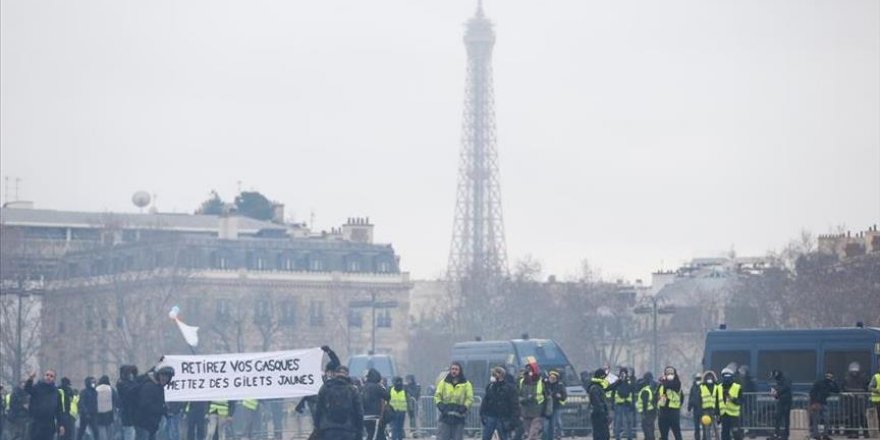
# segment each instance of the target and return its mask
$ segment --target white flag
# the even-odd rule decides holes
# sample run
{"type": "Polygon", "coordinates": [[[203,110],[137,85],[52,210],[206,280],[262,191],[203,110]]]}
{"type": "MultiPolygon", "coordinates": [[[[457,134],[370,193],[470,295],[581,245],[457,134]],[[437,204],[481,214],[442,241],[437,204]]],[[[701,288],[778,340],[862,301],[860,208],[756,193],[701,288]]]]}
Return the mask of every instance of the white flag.
{"type": "Polygon", "coordinates": [[[195,347],[198,345],[198,333],[199,327],[187,325],[182,322],[178,319],[175,320],[185,340],[190,346],[195,347]]]}

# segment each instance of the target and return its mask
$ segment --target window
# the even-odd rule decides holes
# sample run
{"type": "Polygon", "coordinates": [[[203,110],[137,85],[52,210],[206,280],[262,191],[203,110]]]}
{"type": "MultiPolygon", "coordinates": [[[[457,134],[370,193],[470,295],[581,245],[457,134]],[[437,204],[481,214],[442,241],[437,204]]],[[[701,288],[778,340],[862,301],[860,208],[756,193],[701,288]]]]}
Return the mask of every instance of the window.
{"type": "Polygon", "coordinates": [[[323,271],[324,267],[323,262],[319,259],[314,259],[310,260],[310,270],[313,271],[323,271]]]}
{"type": "Polygon", "coordinates": [[[89,319],[87,320],[86,321],[86,330],[93,330],[94,326],[94,322],[90,319],[89,319]]]}
{"type": "Polygon", "coordinates": [[[108,328],[108,321],[105,319],[101,319],[101,329],[103,330],[107,330],[108,328]]]}
{"type": "Polygon", "coordinates": [[[280,270],[291,271],[295,271],[295,261],[291,256],[287,255],[278,255],[278,263],[277,265],[280,270]]]}
{"type": "Polygon", "coordinates": [[[391,314],[390,310],[386,309],[378,313],[376,319],[376,327],[381,328],[392,328],[392,321],[391,314]]]}
{"type": "Polygon", "coordinates": [[[784,371],[786,375],[792,382],[811,383],[817,379],[817,355],[815,350],[790,350],[786,351],[758,351],[758,366],[757,377],[768,377],[771,370],[778,369],[784,371]]]}
{"type": "Polygon", "coordinates": [[[378,272],[383,273],[391,272],[390,271],[390,265],[388,262],[384,261],[378,263],[377,268],[378,272]]]}
{"type": "Polygon", "coordinates": [[[230,309],[228,301],[224,299],[218,299],[216,302],[216,319],[219,321],[224,321],[230,319],[230,309]]]}
{"type": "Polygon", "coordinates": [[[309,318],[311,326],[323,326],[324,322],[324,305],[323,301],[311,301],[309,309],[309,318]]]}
{"type": "Polygon", "coordinates": [[[65,327],[64,322],[59,322],[58,325],[58,332],[63,334],[65,331],[65,327]]]}
{"type": "Polygon", "coordinates": [[[350,272],[358,272],[361,270],[361,266],[360,261],[354,260],[353,261],[349,261],[348,264],[347,270],[350,272]]]}
{"type": "Polygon", "coordinates": [[[832,371],[836,377],[843,378],[848,370],[850,363],[854,362],[858,363],[862,372],[869,372],[871,363],[871,352],[866,350],[853,350],[849,351],[825,351],[824,366],[823,371],[832,371]]]}
{"type": "Polygon", "coordinates": [[[255,311],[254,316],[255,320],[261,321],[270,319],[271,314],[270,311],[270,302],[266,299],[258,299],[255,304],[255,311]]]}
{"type": "Polygon", "coordinates": [[[294,326],[296,322],[296,302],[293,300],[286,300],[282,302],[281,313],[282,313],[281,324],[283,325],[290,326],[294,326]]]}
{"type": "Polygon", "coordinates": [[[711,369],[718,373],[728,365],[728,364],[733,363],[738,366],[743,365],[750,365],[751,363],[750,355],[749,351],[743,350],[732,350],[730,351],[715,351],[711,352],[711,369]]]}
{"type": "Polygon", "coordinates": [[[362,312],[357,310],[351,309],[348,315],[348,325],[351,327],[361,328],[363,325],[363,319],[362,312]]]}
{"type": "Polygon", "coordinates": [[[229,259],[226,255],[215,252],[212,255],[212,266],[214,269],[227,270],[230,268],[230,263],[229,259]]]}

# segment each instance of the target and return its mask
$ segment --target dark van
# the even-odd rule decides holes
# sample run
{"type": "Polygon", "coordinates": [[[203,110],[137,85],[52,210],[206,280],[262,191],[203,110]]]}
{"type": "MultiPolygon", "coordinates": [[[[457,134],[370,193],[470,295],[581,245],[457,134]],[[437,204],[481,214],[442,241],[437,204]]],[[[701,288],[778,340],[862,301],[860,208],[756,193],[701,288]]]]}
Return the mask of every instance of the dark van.
{"type": "Polygon", "coordinates": [[[586,426],[588,403],[586,393],[574,368],[571,364],[562,348],[553,339],[516,339],[512,340],[480,341],[461,342],[454,344],[451,353],[452,360],[462,363],[466,377],[472,382],[475,394],[482,396],[489,381],[491,367],[504,366],[515,378],[526,364],[528,357],[534,357],[543,373],[553,369],[560,372],[561,380],[565,383],[568,396],[563,411],[563,425],[566,431],[578,431],[586,426]]]}
{"type": "Polygon", "coordinates": [[[770,370],[781,369],[792,382],[794,391],[807,392],[812,384],[827,371],[833,372],[837,378],[843,378],[850,363],[857,362],[864,373],[877,371],[880,354],[880,328],[867,328],[858,326],[853,328],[797,329],[714,330],[707,333],[702,367],[718,372],[732,362],[738,366],[747,365],[752,373],[759,391],[766,391],[769,387],[767,380],[770,370]]]}

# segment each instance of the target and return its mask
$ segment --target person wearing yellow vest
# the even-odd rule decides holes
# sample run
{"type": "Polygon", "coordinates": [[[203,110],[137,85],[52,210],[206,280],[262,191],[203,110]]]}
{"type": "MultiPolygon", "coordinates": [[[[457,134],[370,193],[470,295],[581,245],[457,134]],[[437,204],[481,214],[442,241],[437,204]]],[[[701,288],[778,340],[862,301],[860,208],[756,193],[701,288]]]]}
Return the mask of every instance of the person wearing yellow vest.
{"type": "Polygon", "coordinates": [[[701,419],[694,421],[703,426],[703,440],[719,440],[716,424],[721,401],[721,385],[717,383],[717,378],[714,372],[710,370],[705,372],[702,377],[702,381],[699,386],[699,390],[701,411],[701,419]],[[702,425],[702,418],[708,416],[711,422],[706,425],[702,425]]]}
{"type": "Polygon", "coordinates": [[[661,380],[661,384],[657,392],[657,406],[659,410],[658,419],[658,424],[661,440],[668,440],[669,433],[671,430],[675,440],[682,440],[680,421],[680,412],[684,398],[681,386],[681,382],[676,369],[671,366],[667,366],[664,370],[664,374],[661,380]]]}
{"type": "Polygon", "coordinates": [[[254,429],[258,427],[260,419],[259,406],[259,401],[255,399],[242,399],[240,404],[244,413],[245,428],[244,437],[246,439],[253,439],[254,429]]]}
{"type": "Polygon", "coordinates": [[[235,410],[235,403],[231,401],[211,401],[208,408],[208,428],[207,433],[210,439],[225,440],[226,436],[226,428],[230,423],[235,410]]]}
{"type": "Polygon", "coordinates": [[[452,362],[447,375],[437,383],[434,400],[440,414],[438,430],[436,440],[462,440],[464,432],[464,425],[467,413],[473,402],[473,388],[471,383],[466,379],[460,362],[452,362]]]}
{"type": "Polygon", "coordinates": [[[655,423],[657,417],[653,377],[652,373],[646,372],[643,377],[636,385],[638,391],[636,395],[636,409],[641,418],[641,426],[645,440],[654,440],[655,423]]]}
{"type": "Polygon", "coordinates": [[[869,388],[871,405],[875,408],[877,417],[878,428],[880,428],[880,369],[873,375],[869,384],[869,388]]]}
{"type": "Polygon", "coordinates": [[[518,392],[524,429],[527,433],[527,440],[538,440],[543,424],[543,419],[545,407],[547,400],[539,370],[536,363],[529,363],[523,376],[519,379],[518,388],[518,392]]]}
{"type": "Polygon", "coordinates": [[[565,383],[561,381],[559,371],[552,369],[548,374],[545,385],[548,398],[552,400],[552,409],[547,419],[544,423],[544,433],[547,440],[562,439],[562,421],[561,423],[562,408],[567,398],[567,392],[565,383]]]}
{"type": "Polygon", "coordinates": [[[624,432],[627,440],[632,440],[634,437],[633,427],[635,423],[635,413],[634,396],[636,391],[634,378],[629,375],[629,370],[625,367],[620,367],[618,373],[619,379],[617,383],[617,387],[612,391],[612,401],[614,405],[614,423],[615,439],[620,440],[624,432]]]}
{"type": "Polygon", "coordinates": [[[729,368],[724,368],[722,373],[721,400],[719,402],[719,412],[721,419],[722,430],[721,435],[722,440],[731,440],[731,434],[738,440],[741,440],[742,433],[740,429],[741,403],[741,392],[742,388],[740,384],[734,381],[735,372],[729,368]]]}
{"type": "Polygon", "coordinates": [[[407,409],[408,396],[404,387],[403,378],[399,376],[395,376],[392,381],[393,385],[390,391],[390,396],[389,405],[393,411],[393,415],[391,420],[392,430],[392,440],[403,440],[404,423],[407,409]]]}
{"type": "Polygon", "coordinates": [[[71,415],[71,408],[73,396],[73,391],[70,379],[66,377],[61,377],[61,384],[58,389],[62,402],[62,413],[63,411],[62,421],[65,431],[64,435],[58,437],[59,440],[72,440],[75,429],[75,421],[71,415]]]}

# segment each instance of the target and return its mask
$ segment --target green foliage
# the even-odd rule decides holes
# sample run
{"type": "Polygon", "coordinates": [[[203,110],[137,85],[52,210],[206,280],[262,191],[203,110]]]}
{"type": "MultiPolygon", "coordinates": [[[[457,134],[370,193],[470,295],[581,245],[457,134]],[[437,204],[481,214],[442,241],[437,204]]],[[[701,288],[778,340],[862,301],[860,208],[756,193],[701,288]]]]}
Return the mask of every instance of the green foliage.
{"type": "Polygon", "coordinates": [[[269,221],[273,219],[273,205],[265,196],[258,192],[254,191],[242,191],[235,199],[234,204],[239,214],[255,219],[269,221]]]}
{"type": "Polygon", "coordinates": [[[210,196],[207,200],[203,201],[199,208],[196,210],[195,214],[208,215],[219,215],[223,214],[224,206],[225,204],[216,191],[213,190],[210,192],[210,196]]]}

